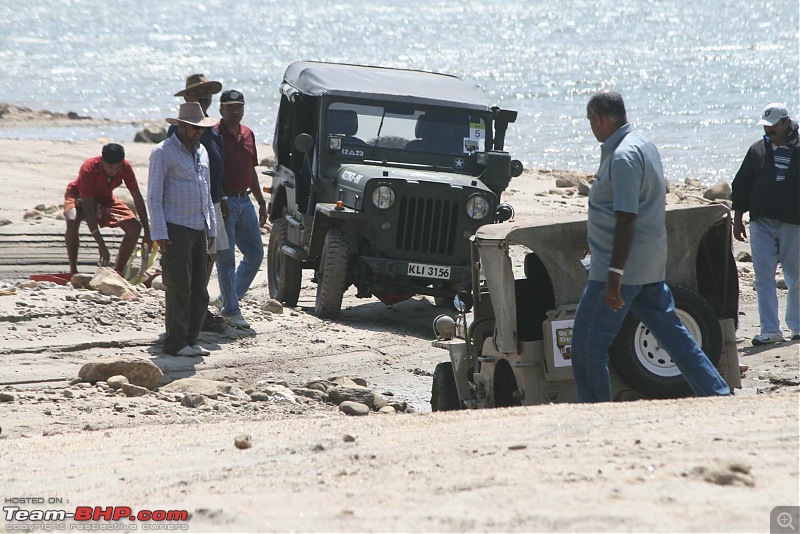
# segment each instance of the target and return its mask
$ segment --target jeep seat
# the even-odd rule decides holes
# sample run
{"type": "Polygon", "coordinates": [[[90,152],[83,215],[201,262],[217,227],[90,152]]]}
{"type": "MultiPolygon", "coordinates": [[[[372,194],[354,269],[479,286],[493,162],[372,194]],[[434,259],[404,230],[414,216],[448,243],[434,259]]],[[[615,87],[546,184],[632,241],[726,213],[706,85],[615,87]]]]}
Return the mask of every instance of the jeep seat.
{"type": "Polygon", "coordinates": [[[547,318],[547,311],[555,309],[555,301],[554,292],[551,280],[545,267],[540,258],[534,253],[527,253],[524,262],[524,273],[526,278],[515,280],[515,296],[517,323],[517,333],[519,341],[537,341],[543,339],[543,331],[542,324],[547,318]]]}
{"type": "Polygon", "coordinates": [[[330,134],[345,136],[345,143],[365,145],[364,141],[356,137],[354,137],[358,130],[358,116],[355,110],[345,110],[331,109],[328,113],[328,130],[330,134]]]}
{"type": "Polygon", "coordinates": [[[463,128],[463,135],[458,134],[462,125],[453,123],[453,116],[429,111],[418,118],[415,127],[415,139],[408,142],[405,147],[408,150],[450,153],[460,153],[462,140],[467,133],[467,127],[463,128]]]}

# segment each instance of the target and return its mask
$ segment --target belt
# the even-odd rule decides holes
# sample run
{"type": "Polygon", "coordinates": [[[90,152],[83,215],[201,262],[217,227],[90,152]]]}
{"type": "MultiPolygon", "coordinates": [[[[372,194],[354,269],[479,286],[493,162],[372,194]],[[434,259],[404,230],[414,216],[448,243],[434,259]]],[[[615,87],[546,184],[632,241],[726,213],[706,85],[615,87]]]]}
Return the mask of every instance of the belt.
{"type": "Polygon", "coordinates": [[[225,195],[230,196],[242,198],[248,197],[250,193],[249,190],[247,190],[240,192],[229,191],[225,190],[225,195]]]}

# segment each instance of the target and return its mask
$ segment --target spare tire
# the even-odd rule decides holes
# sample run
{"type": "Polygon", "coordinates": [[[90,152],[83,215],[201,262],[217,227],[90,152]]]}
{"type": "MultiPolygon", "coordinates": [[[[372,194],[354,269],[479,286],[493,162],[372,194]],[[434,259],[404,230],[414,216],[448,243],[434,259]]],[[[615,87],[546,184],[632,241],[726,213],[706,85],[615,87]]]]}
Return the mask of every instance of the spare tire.
{"type": "MultiPolygon", "coordinates": [[[[665,349],[661,348],[653,333],[631,312],[626,318],[609,351],[610,362],[616,372],[628,385],[641,394],[651,398],[672,398],[684,396],[691,393],[691,388],[665,349]]],[[[721,357],[722,345],[722,333],[718,318],[714,309],[703,297],[691,290],[679,287],[670,287],[675,303],[676,312],[686,328],[715,366],[721,357]]]]}

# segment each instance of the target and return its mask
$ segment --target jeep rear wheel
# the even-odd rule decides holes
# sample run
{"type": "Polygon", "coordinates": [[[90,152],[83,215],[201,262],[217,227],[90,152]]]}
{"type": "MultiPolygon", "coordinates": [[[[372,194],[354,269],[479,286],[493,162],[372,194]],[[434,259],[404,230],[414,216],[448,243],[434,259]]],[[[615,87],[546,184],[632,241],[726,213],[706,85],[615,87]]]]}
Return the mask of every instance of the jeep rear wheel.
{"type": "Polygon", "coordinates": [[[443,362],[436,365],[433,375],[431,398],[431,405],[432,411],[449,411],[462,409],[453,372],[452,362],[443,362]]]}
{"type": "MultiPolygon", "coordinates": [[[[615,370],[625,382],[638,392],[651,398],[670,398],[684,396],[691,393],[691,388],[666,350],[662,348],[654,335],[633,313],[629,313],[622,326],[609,351],[610,360],[615,370]]],[[[715,310],[703,297],[693,291],[679,287],[671,287],[677,314],[686,328],[714,365],[718,364],[722,349],[722,333],[715,310]]]]}
{"type": "Polygon", "coordinates": [[[267,275],[270,297],[289,306],[296,306],[300,294],[302,275],[302,266],[300,261],[285,254],[281,249],[284,244],[288,244],[288,222],[282,218],[274,221],[270,236],[268,248],[267,275]]]}
{"type": "Polygon", "coordinates": [[[347,280],[348,262],[348,237],[341,230],[331,229],[326,236],[317,276],[318,283],[315,307],[315,314],[322,318],[335,318],[340,314],[343,295],[348,286],[347,280]]]}

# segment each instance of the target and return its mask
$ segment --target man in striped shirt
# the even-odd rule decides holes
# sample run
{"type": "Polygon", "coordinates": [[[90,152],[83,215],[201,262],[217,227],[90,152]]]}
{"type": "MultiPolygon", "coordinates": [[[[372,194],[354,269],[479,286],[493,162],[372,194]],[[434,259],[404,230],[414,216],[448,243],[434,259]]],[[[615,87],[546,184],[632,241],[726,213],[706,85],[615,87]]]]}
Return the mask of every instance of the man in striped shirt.
{"type": "Polygon", "coordinates": [[[181,103],[178,118],[167,118],[167,122],[178,127],[175,135],[169,137],[153,149],[150,158],[147,201],[151,218],[151,238],[158,243],[163,253],[161,263],[166,296],[164,353],[179,356],[206,356],[211,352],[196,343],[206,314],[209,298],[207,287],[207,270],[208,250],[213,244],[216,233],[216,218],[209,187],[210,171],[208,153],[199,141],[205,130],[217,122],[215,118],[206,117],[199,102],[181,103]]]}
{"type": "Polygon", "coordinates": [[[732,199],[734,213],[734,237],[742,242],[747,236],[743,221],[744,212],[750,212],[750,236],[761,327],[761,333],[752,339],[752,345],[764,345],[784,341],[779,318],[777,292],[775,276],[778,262],[781,263],[788,291],[785,321],[790,331],[791,340],[800,340],[800,141],[798,137],[798,124],[790,119],[787,106],[774,102],[766,107],[758,124],[764,128],[764,137],[750,147],[741,166],[732,183],[732,199]]]}

